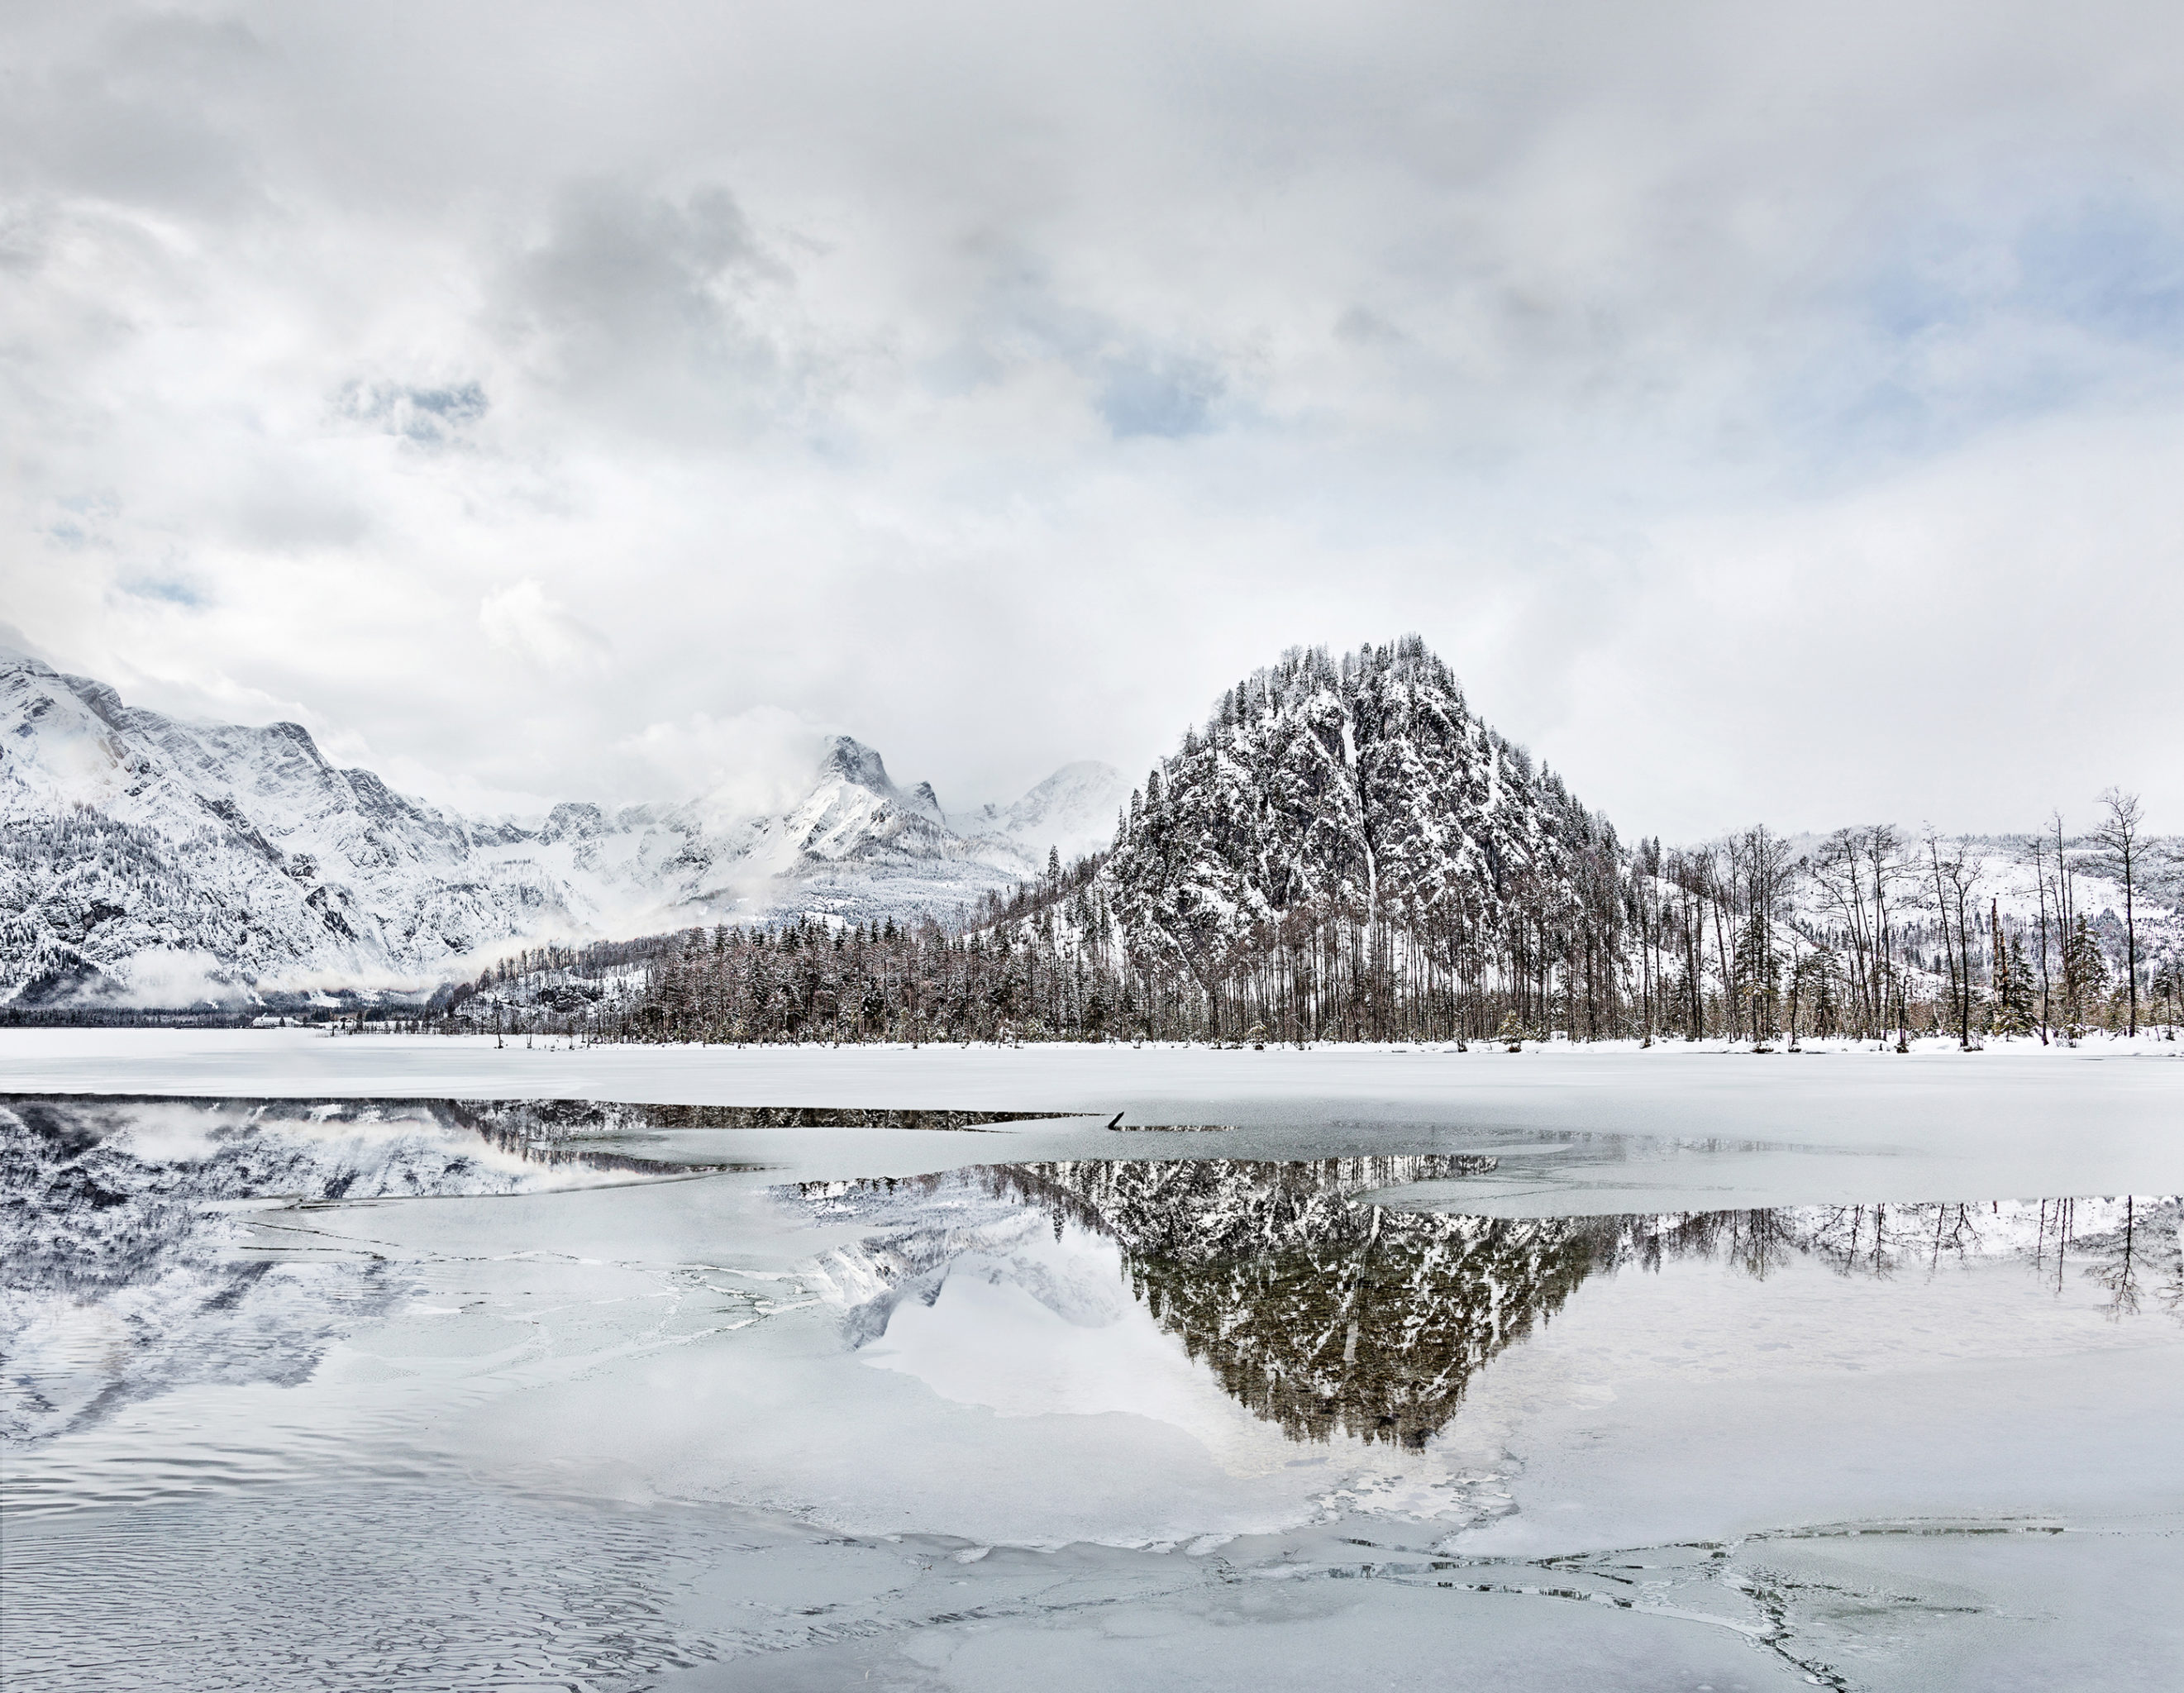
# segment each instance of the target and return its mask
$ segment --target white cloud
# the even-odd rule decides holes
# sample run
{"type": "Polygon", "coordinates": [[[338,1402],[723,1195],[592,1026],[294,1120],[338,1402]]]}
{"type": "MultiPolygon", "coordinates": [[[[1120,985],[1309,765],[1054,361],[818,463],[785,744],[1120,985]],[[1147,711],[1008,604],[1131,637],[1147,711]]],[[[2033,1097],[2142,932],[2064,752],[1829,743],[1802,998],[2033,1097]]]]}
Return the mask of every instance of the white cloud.
{"type": "Polygon", "coordinates": [[[2121,779],[2184,822],[2171,630],[2184,623],[2184,535],[2170,504],[2184,364],[2184,11],[2149,3],[1789,6],[1429,4],[1201,7],[1180,36],[1170,7],[854,10],[837,3],[646,12],[603,47],[584,10],[465,3],[396,15],[241,0],[220,16],[88,0],[13,19],[0,150],[0,408],[14,454],[0,498],[0,605],[39,648],[170,710],[261,700],[447,796],[628,794],[637,772],[728,771],[767,712],[844,727],[957,805],[1014,794],[1070,758],[1139,767],[1233,679],[1290,643],[1424,634],[1460,670],[1479,710],[1545,755],[1630,833],[1885,815],[1997,827],[2121,779]]]}
{"type": "Polygon", "coordinates": [[[783,810],[807,794],[825,746],[821,729],[777,707],[758,707],[719,720],[700,711],[676,722],[656,722],[621,742],[616,750],[625,766],[619,789],[623,795],[677,800],[703,799],[710,819],[718,824],[783,810]]]}
{"type": "Polygon", "coordinates": [[[525,579],[487,596],[480,604],[477,621],[489,646],[495,651],[513,654],[549,676],[564,677],[595,673],[606,668],[609,643],[547,594],[536,580],[525,579]]]}

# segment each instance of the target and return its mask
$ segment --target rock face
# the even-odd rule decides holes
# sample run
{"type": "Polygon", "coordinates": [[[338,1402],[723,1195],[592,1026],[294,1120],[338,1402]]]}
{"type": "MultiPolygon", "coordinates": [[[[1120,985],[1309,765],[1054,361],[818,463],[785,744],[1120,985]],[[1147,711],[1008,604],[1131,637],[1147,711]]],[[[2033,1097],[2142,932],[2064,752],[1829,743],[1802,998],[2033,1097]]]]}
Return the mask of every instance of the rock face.
{"type": "Polygon", "coordinates": [[[125,704],[109,686],[0,653],[0,1000],[46,1005],[88,993],[165,1005],[320,986],[420,988],[465,973],[501,948],[532,939],[638,934],[693,922],[743,922],[811,910],[860,917],[945,911],[1034,872],[1095,797],[1111,816],[1124,784],[1107,766],[1071,766],[983,829],[945,816],[929,785],[898,790],[878,752],[845,737],[827,746],[805,797],[783,813],[749,817],[710,801],[620,808],[564,803],[537,821],[471,820],[398,795],[370,771],[333,767],[301,726],[192,725],[125,704]]]}

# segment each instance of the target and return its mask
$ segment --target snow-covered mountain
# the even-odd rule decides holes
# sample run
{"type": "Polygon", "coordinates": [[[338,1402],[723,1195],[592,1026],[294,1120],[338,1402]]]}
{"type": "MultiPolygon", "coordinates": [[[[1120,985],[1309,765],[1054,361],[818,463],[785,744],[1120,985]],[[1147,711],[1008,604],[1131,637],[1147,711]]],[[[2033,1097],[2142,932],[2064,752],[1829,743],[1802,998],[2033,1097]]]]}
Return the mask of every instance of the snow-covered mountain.
{"type": "Polygon", "coordinates": [[[1613,900],[1618,855],[1613,828],[1576,801],[1559,779],[1473,715],[1451,671],[1415,637],[1335,657],[1323,649],[1295,650],[1228,692],[1202,730],[1194,730],[1136,794],[1101,876],[1122,932],[1134,949],[1184,965],[1208,983],[1292,915],[1348,911],[1405,930],[1450,958],[1613,900]]]}
{"type": "Polygon", "coordinates": [[[1011,806],[950,819],[928,784],[899,789],[878,752],[844,736],[827,744],[805,796],[783,812],[751,816],[722,797],[616,808],[569,802],[532,821],[470,819],[398,794],[370,771],[334,767],[301,726],[195,725],[125,704],[111,687],[0,652],[0,999],[42,1003],[91,991],[164,1005],[320,985],[421,988],[461,973],[514,942],[637,934],[694,922],[743,922],[811,911],[856,918],[945,911],[1041,870],[1050,846],[1070,856],[1100,839],[1089,820],[1112,814],[1127,786],[1107,766],[1070,765],[1011,806]]]}

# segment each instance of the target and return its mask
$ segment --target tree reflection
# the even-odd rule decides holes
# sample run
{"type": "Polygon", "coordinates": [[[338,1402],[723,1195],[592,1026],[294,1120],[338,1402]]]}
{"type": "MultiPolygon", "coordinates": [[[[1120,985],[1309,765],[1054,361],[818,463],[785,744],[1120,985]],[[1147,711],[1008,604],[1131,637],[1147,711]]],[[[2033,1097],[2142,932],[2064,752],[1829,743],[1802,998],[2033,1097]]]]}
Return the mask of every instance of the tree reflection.
{"type": "Polygon", "coordinates": [[[867,1265],[896,1286],[853,1312],[850,1331],[859,1342],[878,1336],[903,1288],[890,1264],[935,1299],[949,1260],[967,1249],[960,1206],[968,1193],[1046,1211],[1058,1236],[1072,1223],[1116,1241],[1132,1294],[1235,1399],[1298,1440],[1327,1440],[1337,1434],[1418,1448],[1454,1416],[1469,1383],[1494,1356],[1549,1323],[1586,1278],[1701,1260],[1758,1278],[1804,1261],[1853,1277],[1892,1278],[1996,1257],[2024,1261],[2044,1278],[2079,1267],[2109,1291],[2112,1315],[2137,1313],[2146,1282],[2166,1276],[2163,1302],[2181,1310],[2176,1199],[1836,1206],[1521,1220],[1401,1211],[1359,1199],[1370,1191],[1479,1172],[1488,1160],[1390,1157],[1293,1162],[1078,1161],[1000,1166],[904,1182],[809,1184],[805,1197],[853,1216],[883,1195],[889,1215],[913,1226],[872,1243],[867,1265]],[[918,1229],[919,1195],[939,1206],[948,1222],[918,1229]]]}
{"type": "Polygon", "coordinates": [[[1401,1182],[1443,1178],[1479,1168],[1479,1160],[1393,1158],[1267,1165],[1213,1161],[1189,1163],[1062,1163],[1000,1167],[983,1173],[994,1187],[1112,1235],[1122,1246],[1133,1292],[1235,1398],[1298,1440],[1326,1440],[1337,1432],[1417,1447],[1452,1417],[1470,1377],[1492,1356],[1548,1317],[1590,1271],[1591,1255],[1581,1229],[1561,1222],[1505,1222],[1406,1213],[1355,1202],[1349,1195],[1401,1182]]]}

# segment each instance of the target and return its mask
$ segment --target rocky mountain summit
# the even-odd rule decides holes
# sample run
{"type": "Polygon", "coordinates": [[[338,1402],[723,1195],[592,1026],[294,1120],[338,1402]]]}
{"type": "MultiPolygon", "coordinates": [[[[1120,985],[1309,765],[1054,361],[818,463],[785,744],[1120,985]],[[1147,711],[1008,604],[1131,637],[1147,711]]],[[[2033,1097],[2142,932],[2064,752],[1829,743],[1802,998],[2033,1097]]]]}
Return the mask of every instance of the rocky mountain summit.
{"type": "Polygon", "coordinates": [[[1050,849],[1072,855],[1110,835],[1126,783],[1107,766],[1070,765],[1011,806],[950,817],[928,784],[898,788],[877,750],[844,736],[826,744],[805,797],[782,812],[752,816],[717,799],[618,807],[563,803],[539,819],[471,819],[398,794],[370,770],[332,766],[301,725],[190,724],[125,704],[110,686],[0,653],[0,1000],[45,1005],[83,994],[164,1005],[328,985],[425,989],[513,942],[634,934],[697,922],[746,922],[810,911],[857,918],[946,911],[1041,869],[1050,849]]]}

